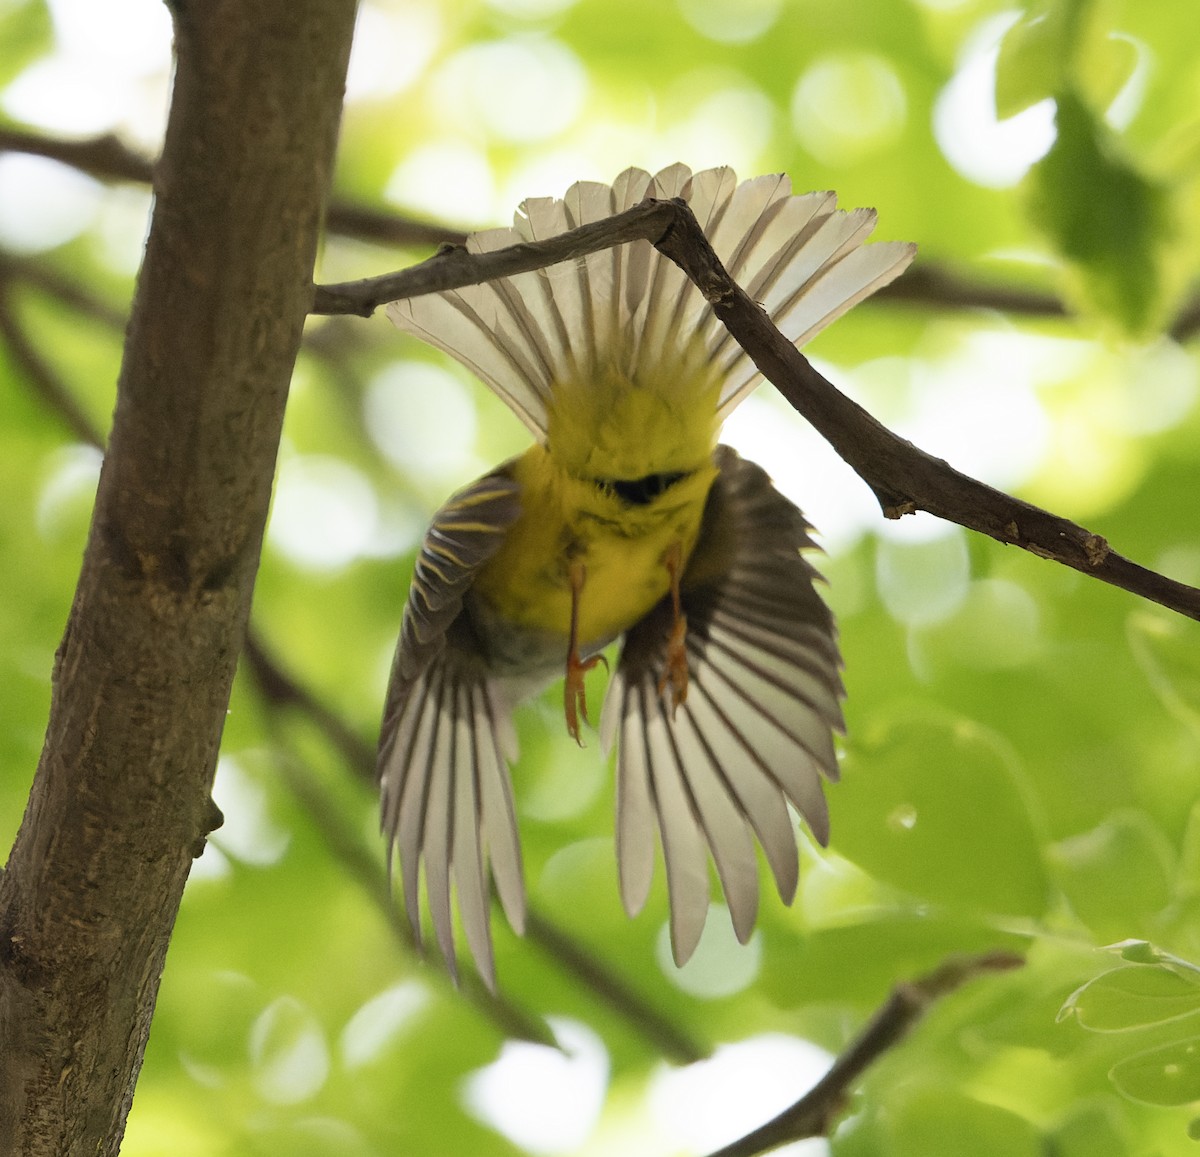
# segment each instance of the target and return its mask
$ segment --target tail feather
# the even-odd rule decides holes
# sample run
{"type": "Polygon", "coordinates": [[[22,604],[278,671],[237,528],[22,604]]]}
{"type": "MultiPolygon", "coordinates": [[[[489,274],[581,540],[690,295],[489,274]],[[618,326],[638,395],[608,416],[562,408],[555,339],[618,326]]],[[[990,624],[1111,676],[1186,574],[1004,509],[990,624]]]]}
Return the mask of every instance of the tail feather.
{"type": "MultiPolygon", "coordinates": [[[[569,381],[580,383],[611,367],[633,382],[653,377],[653,371],[696,347],[722,372],[718,417],[722,419],[758,384],[758,372],[681,270],[646,242],[634,242],[544,269],[457,290],[394,302],[387,313],[398,326],[451,355],[483,380],[508,404],[540,441],[545,442],[557,385],[569,381]]],[[[728,167],[694,173],[677,163],[653,176],[637,168],[624,171],[611,185],[577,182],[562,199],[536,198],[523,202],[512,227],[471,235],[467,248],[481,253],[524,241],[543,240],[632,207],[646,197],[685,198],[728,271],[765,309],[789,339],[800,344],[903,271],[915,254],[915,246],[897,243],[864,244],[875,224],[874,209],[838,210],[831,191],[794,196],[787,176],[773,174],[740,183],[728,167]]]]}

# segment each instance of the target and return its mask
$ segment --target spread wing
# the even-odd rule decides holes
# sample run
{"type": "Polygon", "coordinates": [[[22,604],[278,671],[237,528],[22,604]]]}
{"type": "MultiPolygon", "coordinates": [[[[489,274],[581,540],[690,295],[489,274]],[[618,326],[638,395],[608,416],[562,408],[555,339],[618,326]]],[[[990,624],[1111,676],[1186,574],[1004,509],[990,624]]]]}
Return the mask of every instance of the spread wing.
{"type": "Polygon", "coordinates": [[[496,553],[519,512],[519,487],[502,469],[481,478],[452,497],[435,516],[419,553],[395,655],[382,726],[378,768],[382,799],[381,823],[388,840],[389,872],[394,850],[398,848],[407,914],[420,940],[419,871],[423,860],[428,900],[436,938],[452,975],[456,973],[450,893],[453,885],[469,948],[487,984],[494,985],[488,864],[510,923],[520,932],[524,922],[524,887],[508,766],[517,756],[510,709],[489,677],[462,606],[479,568],[496,553]]]}
{"type": "Polygon", "coordinates": [[[840,659],[832,616],[814,588],[815,571],[799,552],[813,546],[803,514],[772,487],[765,472],[724,446],[718,448],[719,475],[710,497],[699,542],[682,580],[682,601],[687,620],[688,694],[674,713],[660,691],[673,615],[669,598],[627,633],[604,707],[600,733],[606,749],[617,744],[617,852],[622,899],[631,916],[643,907],[652,877],[656,828],[661,836],[670,898],[673,954],[680,965],[691,957],[710,906],[709,853],[713,857],[739,940],[748,940],[758,912],[758,870],[752,834],[758,836],[784,902],[791,903],[798,880],[798,855],[788,802],[797,808],[821,843],[828,839],[828,815],[820,781],[838,777],[832,734],[842,729],[840,659]]]}

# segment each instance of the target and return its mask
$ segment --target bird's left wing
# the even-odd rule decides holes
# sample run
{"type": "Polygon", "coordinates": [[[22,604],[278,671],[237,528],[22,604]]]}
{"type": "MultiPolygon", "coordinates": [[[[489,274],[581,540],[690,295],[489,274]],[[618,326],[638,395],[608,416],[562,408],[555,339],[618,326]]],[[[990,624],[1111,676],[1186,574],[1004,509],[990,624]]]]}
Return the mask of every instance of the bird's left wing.
{"type": "Polygon", "coordinates": [[[832,734],[842,729],[840,659],[832,616],[814,587],[815,571],[799,552],[813,546],[803,514],[773,488],[765,472],[724,446],[718,448],[719,475],[711,492],[700,539],[681,582],[689,677],[686,699],[674,709],[663,693],[674,612],[669,597],[628,633],[606,698],[600,731],[606,750],[617,745],[617,853],[622,899],[631,916],[643,907],[652,877],[656,828],[661,836],[670,898],[672,947],[677,964],[688,960],[702,932],[710,897],[708,856],[711,851],[739,940],[748,940],[758,912],[758,869],[752,833],[760,840],[784,902],[791,902],[798,880],[798,855],[788,801],[797,808],[820,843],[828,839],[828,815],[820,781],[838,776],[832,734]]]}
{"type": "Polygon", "coordinates": [[[488,673],[463,603],[480,567],[497,552],[520,511],[518,484],[500,468],[454,495],[436,514],[423,542],[404,614],[385,707],[378,764],[382,800],[381,821],[388,840],[389,867],[398,848],[407,913],[419,939],[419,873],[423,861],[433,928],[452,975],[455,963],[450,896],[452,881],[468,943],[486,983],[495,985],[489,919],[488,863],[510,922],[520,931],[524,917],[524,889],[508,766],[516,755],[510,708],[488,673]]]}

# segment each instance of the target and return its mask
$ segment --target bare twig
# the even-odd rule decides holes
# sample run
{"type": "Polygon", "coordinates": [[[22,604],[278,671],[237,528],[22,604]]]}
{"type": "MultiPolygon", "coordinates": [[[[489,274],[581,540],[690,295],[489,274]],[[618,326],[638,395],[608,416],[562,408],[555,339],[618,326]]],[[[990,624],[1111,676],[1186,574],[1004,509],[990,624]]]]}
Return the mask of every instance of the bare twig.
{"type": "MultiPolygon", "coordinates": [[[[1070,317],[1070,309],[1054,294],[971,279],[928,261],[879,293],[877,299],[926,305],[948,310],[985,309],[1033,317],[1070,317]]],[[[0,128],[0,151],[17,151],[57,160],[103,181],[149,183],[153,181],[154,162],[124,145],[118,138],[108,135],[77,140],[64,140],[10,128],[0,128]]],[[[328,206],[325,225],[330,233],[372,243],[409,247],[429,245],[461,245],[467,236],[463,230],[439,223],[417,220],[400,213],[334,198],[328,206]]],[[[1200,330],[1200,298],[1194,298],[1184,306],[1168,334],[1177,341],[1185,341],[1200,330]]],[[[351,301],[320,297],[315,312],[367,313],[366,298],[351,301]]],[[[382,297],[374,305],[394,298],[382,297]]]]}
{"type": "Polygon", "coordinates": [[[1177,342],[1186,342],[1200,331],[1200,297],[1192,299],[1185,305],[1168,331],[1171,338],[1177,342]]]}
{"type": "Polygon", "coordinates": [[[354,314],[368,317],[383,303],[531,271],[633,240],[656,240],[674,224],[680,210],[673,202],[649,200],[597,223],[587,224],[544,241],[524,243],[485,253],[470,253],[461,246],[446,246],[428,260],[400,272],[354,281],[315,287],[313,312],[319,314],[354,314]]]}
{"type": "Polygon", "coordinates": [[[125,146],[116,136],[110,134],[74,140],[51,137],[6,127],[0,127],[0,151],[20,152],[61,162],[102,181],[120,181],[134,183],[152,183],[155,163],[125,146]]]}
{"type": "Polygon", "coordinates": [[[112,303],[87,289],[77,281],[59,271],[45,260],[17,257],[7,254],[0,254],[0,280],[25,285],[60,302],[76,312],[118,333],[123,333],[128,320],[128,309],[116,307],[112,303]]]}
{"type": "Polygon", "coordinates": [[[587,948],[535,911],[529,911],[526,922],[526,936],[561,966],[565,964],[584,982],[588,990],[601,998],[605,1004],[614,1009],[636,1011],[636,1024],[641,1035],[653,1041],[664,1058],[679,1064],[691,1064],[707,1058],[711,1050],[648,1003],[618,976],[599,964],[597,957],[587,948]]]}
{"type": "Polygon", "coordinates": [[[245,640],[243,658],[260,696],[274,710],[295,708],[313,721],[355,776],[373,788],[375,783],[375,758],[373,748],[334,711],[308,688],[304,686],[270,654],[255,626],[251,623],[245,640]]]}
{"type": "MultiPolygon", "coordinates": [[[[153,184],[155,162],[130,149],[112,134],[77,140],[66,140],[10,128],[0,128],[0,151],[21,152],[59,161],[102,181],[153,184]]],[[[400,246],[417,246],[461,243],[465,237],[463,231],[435,223],[418,221],[396,213],[334,199],[326,211],[326,228],[333,232],[371,242],[400,246]]]]}
{"type": "MultiPolygon", "coordinates": [[[[411,955],[418,951],[411,928],[392,898],[390,885],[382,865],[369,854],[356,830],[347,823],[335,801],[317,778],[300,761],[283,754],[283,742],[276,737],[274,761],[282,780],[319,830],[332,854],[366,895],[405,951],[411,955]]],[[[505,1037],[556,1047],[558,1043],[545,1021],[523,1009],[503,995],[489,992],[483,984],[465,976],[462,988],[472,1006],[505,1037]]],[[[432,971],[449,983],[449,976],[441,970],[432,971]]]]}
{"type": "Polygon", "coordinates": [[[481,254],[451,247],[411,269],[370,279],[317,288],[313,307],[316,312],[369,314],[385,301],[478,283],[572,259],[631,240],[650,240],[689,276],[761,372],[822,435],[873,490],[886,517],[895,518],[921,510],[1065,565],[1195,619],[1200,619],[1200,591],[1118,555],[1102,536],[963,474],[890,431],[818,373],[726,272],[684,201],[649,201],[622,213],[539,242],[521,244],[481,254]]]}
{"type": "Polygon", "coordinates": [[[1113,551],[1104,538],[1054,514],[977,481],[894,434],[820,375],[726,272],[691,213],[681,210],[680,220],[657,244],[662,252],[676,262],[700,288],[718,316],[761,371],[874,491],[886,518],[896,518],[920,510],[1053,560],[1195,619],[1200,619],[1200,591],[1135,563],[1113,551]]]}
{"type": "Polygon", "coordinates": [[[57,373],[43,357],[29,337],[14,311],[7,278],[0,278],[0,336],[17,368],[22,372],[32,388],[78,440],[102,449],[104,444],[102,435],[57,373]]]}
{"type": "Polygon", "coordinates": [[[419,221],[397,213],[335,199],[330,204],[326,215],[325,228],[332,233],[380,244],[405,247],[436,246],[446,244],[463,244],[466,234],[461,230],[437,223],[419,221]]]}
{"type": "Polygon", "coordinates": [[[1069,316],[1069,310],[1059,298],[1052,294],[970,280],[940,266],[922,264],[911,269],[901,278],[880,290],[876,296],[882,300],[936,305],[939,309],[958,310],[984,309],[1035,317],[1059,318],[1069,316]]]}
{"type": "Polygon", "coordinates": [[[845,1109],[853,1083],[886,1052],[900,1043],[934,1003],[953,992],[967,981],[984,974],[1011,970],[1024,964],[1023,957],[1007,952],[998,951],[976,956],[952,958],[916,981],[898,985],[857,1037],[849,1045],[812,1089],[772,1120],[738,1140],[710,1154],[710,1157],[753,1157],[787,1143],[811,1137],[828,1136],[845,1109]]]}

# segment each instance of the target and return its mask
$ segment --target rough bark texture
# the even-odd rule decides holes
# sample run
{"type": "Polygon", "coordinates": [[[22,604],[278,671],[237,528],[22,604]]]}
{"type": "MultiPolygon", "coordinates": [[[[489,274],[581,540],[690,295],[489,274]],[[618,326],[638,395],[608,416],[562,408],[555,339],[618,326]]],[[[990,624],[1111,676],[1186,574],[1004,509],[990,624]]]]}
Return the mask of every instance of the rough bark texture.
{"type": "Polygon", "coordinates": [[[290,374],[308,305],[319,222],[330,173],[354,14],[353,0],[191,0],[174,5],[178,72],[164,151],[156,172],[154,216],[128,334],[115,417],[79,585],[59,654],[46,744],[23,822],[0,885],[0,1153],[37,1157],[117,1153],[150,1025],[168,941],[190,864],[216,820],[209,793],[229,691],[246,624],[290,374]]]}

